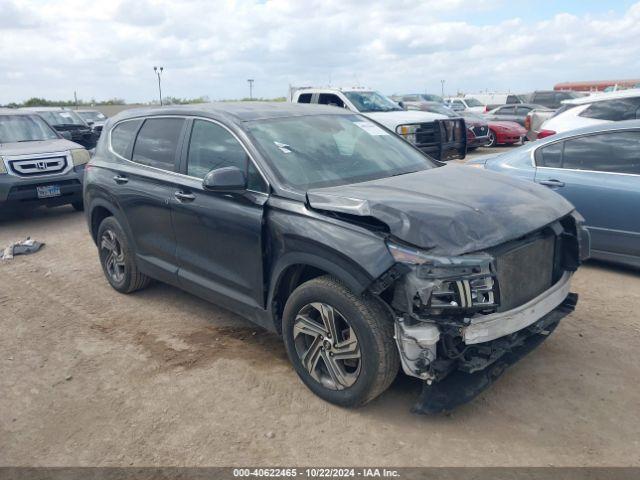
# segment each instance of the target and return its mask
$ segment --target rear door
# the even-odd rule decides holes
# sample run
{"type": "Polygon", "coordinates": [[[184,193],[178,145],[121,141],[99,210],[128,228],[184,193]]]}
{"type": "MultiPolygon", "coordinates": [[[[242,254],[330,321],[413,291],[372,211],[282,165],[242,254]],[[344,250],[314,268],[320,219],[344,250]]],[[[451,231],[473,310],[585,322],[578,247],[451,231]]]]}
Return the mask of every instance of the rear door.
{"type": "Polygon", "coordinates": [[[129,161],[118,164],[112,178],[113,184],[112,190],[126,218],[133,237],[137,258],[142,270],[163,281],[175,283],[177,270],[176,252],[176,241],[172,223],[170,200],[180,180],[177,174],[178,158],[178,148],[184,135],[185,119],[180,117],[152,117],[144,120],[125,121],[117,125],[111,132],[111,145],[114,152],[129,161]],[[127,146],[133,137],[135,140],[131,147],[127,146]]]}
{"type": "Polygon", "coordinates": [[[585,218],[587,226],[592,234],[592,250],[632,256],[640,256],[640,216],[637,212],[640,205],[640,130],[622,130],[582,136],[550,144],[537,150],[535,156],[537,166],[535,181],[553,189],[570,201],[585,218]]]}
{"type": "Polygon", "coordinates": [[[187,143],[182,155],[181,172],[186,176],[181,187],[172,192],[172,207],[177,240],[177,254],[179,265],[178,277],[181,285],[192,292],[237,312],[256,319],[256,310],[263,309],[264,301],[262,227],[264,206],[268,196],[268,186],[240,141],[228,128],[212,120],[194,119],[189,122],[187,143]],[[210,170],[233,166],[244,170],[247,176],[247,191],[228,193],[204,190],[202,180],[210,170]]]}

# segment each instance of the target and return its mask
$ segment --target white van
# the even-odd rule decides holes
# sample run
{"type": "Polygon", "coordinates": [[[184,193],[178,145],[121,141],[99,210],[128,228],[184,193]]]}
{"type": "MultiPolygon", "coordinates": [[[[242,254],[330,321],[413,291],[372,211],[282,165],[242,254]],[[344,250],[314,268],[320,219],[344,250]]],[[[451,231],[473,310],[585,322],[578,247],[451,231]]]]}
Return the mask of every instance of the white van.
{"type": "Polygon", "coordinates": [[[491,110],[500,106],[507,104],[516,104],[523,103],[519,96],[514,94],[506,93],[480,93],[476,94],[465,94],[464,98],[473,98],[477,100],[483,104],[487,106],[488,110],[491,110]]]}

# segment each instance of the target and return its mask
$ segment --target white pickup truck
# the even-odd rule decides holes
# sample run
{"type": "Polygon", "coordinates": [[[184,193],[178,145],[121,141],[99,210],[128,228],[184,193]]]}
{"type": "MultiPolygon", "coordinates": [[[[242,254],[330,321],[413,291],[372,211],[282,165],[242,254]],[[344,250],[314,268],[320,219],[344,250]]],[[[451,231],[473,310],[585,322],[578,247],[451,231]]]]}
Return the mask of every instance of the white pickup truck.
{"type": "Polygon", "coordinates": [[[366,89],[356,88],[293,88],[290,94],[290,101],[294,103],[304,103],[330,105],[351,110],[362,114],[400,135],[422,151],[439,160],[448,160],[456,158],[464,158],[466,154],[466,128],[463,118],[451,118],[441,114],[419,111],[406,111],[391,99],[378,92],[366,89]]]}

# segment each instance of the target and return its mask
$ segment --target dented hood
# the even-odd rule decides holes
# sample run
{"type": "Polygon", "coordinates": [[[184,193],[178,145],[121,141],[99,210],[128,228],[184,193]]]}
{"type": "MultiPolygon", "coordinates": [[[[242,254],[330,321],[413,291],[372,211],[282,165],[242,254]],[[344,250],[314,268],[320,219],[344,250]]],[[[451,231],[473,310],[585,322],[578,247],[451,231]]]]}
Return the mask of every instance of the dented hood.
{"type": "Polygon", "coordinates": [[[572,211],[574,207],[562,197],[539,185],[480,169],[456,165],[449,165],[424,171],[355,184],[309,190],[306,195],[312,208],[374,218],[386,224],[394,237],[438,255],[455,255],[482,250],[515,239],[549,224],[572,211]]]}

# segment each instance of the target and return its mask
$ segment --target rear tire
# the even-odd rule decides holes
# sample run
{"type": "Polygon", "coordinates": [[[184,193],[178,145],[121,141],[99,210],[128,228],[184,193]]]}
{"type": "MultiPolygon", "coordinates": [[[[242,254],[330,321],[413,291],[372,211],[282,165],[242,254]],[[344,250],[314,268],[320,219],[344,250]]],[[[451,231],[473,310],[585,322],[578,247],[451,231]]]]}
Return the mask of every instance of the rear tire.
{"type": "Polygon", "coordinates": [[[283,335],[288,355],[297,373],[310,390],[326,401],[344,407],[356,407],[367,403],[385,391],[394,380],[399,370],[399,358],[393,335],[393,318],[379,300],[369,295],[357,296],[339,281],[329,276],[323,276],[309,281],[299,286],[288,298],[283,315],[283,335]],[[334,320],[327,322],[327,318],[334,320]]]}
{"type": "Polygon", "coordinates": [[[114,289],[122,293],[130,293],[147,287],[151,281],[149,277],[139,271],[135,262],[135,255],[120,224],[115,217],[111,216],[104,219],[99,226],[97,238],[100,261],[106,278],[114,289]]]}

